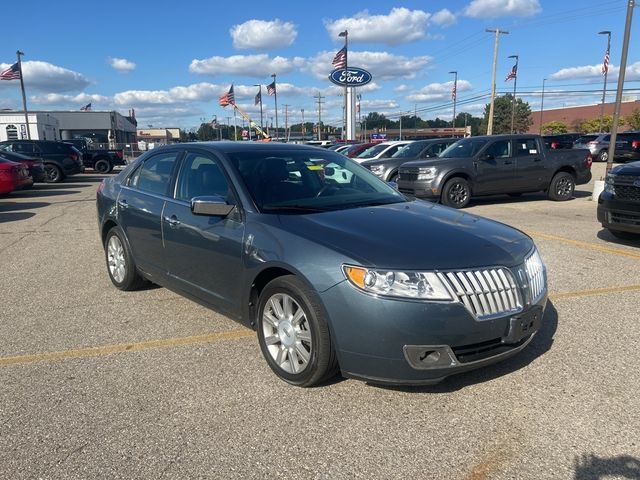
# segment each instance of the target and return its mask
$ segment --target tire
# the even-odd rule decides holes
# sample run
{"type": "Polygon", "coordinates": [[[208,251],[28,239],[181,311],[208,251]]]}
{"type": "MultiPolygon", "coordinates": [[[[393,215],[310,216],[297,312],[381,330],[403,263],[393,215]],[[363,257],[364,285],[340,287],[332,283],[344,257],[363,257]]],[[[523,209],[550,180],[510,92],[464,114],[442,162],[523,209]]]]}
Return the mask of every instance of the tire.
{"type": "Polygon", "coordinates": [[[609,232],[615,237],[619,239],[626,240],[640,240],[640,234],[636,234],[631,232],[622,231],[609,229],[609,232]]]}
{"type": "Polygon", "coordinates": [[[102,174],[106,174],[111,172],[113,168],[111,164],[108,160],[102,159],[100,159],[95,162],[93,169],[97,172],[102,174]]]}
{"type": "Polygon", "coordinates": [[[299,279],[291,274],[274,279],[265,286],[260,296],[258,309],[257,328],[258,341],[263,355],[272,371],[281,379],[290,384],[302,387],[312,387],[335,375],[337,370],[337,359],[334,351],[326,318],[317,295],[312,291],[299,279]]]}
{"type": "Polygon", "coordinates": [[[608,160],[608,150],[601,150],[597,156],[597,160],[600,162],[607,162],[608,160]]]}
{"type": "Polygon", "coordinates": [[[125,291],[129,291],[139,289],[145,282],[138,272],[135,263],[124,234],[120,227],[115,226],[108,231],[105,241],[105,258],[110,279],[116,288],[125,291]]]}
{"type": "Polygon", "coordinates": [[[64,178],[62,171],[57,165],[48,163],[50,164],[44,164],[45,176],[44,182],[48,183],[60,183],[64,178]]]}
{"type": "Polygon", "coordinates": [[[465,179],[461,177],[455,177],[450,179],[445,184],[441,196],[441,202],[445,205],[453,208],[460,209],[465,207],[469,204],[471,193],[469,182],[465,179]]]}
{"type": "Polygon", "coordinates": [[[551,181],[548,191],[548,198],[555,201],[565,201],[572,198],[575,188],[575,179],[569,172],[559,172],[554,175],[551,181]]]}
{"type": "Polygon", "coordinates": [[[398,178],[398,174],[399,173],[395,172],[389,177],[388,182],[392,182],[397,183],[398,178]]]}

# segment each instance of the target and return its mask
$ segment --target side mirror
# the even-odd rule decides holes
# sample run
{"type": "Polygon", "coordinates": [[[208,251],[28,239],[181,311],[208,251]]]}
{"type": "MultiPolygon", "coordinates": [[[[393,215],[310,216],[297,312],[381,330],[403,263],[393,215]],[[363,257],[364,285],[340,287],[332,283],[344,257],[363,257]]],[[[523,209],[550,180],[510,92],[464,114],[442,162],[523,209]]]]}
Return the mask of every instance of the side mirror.
{"type": "Polygon", "coordinates": [[[217,216],[226,217],[232,212],[235,207],[236,206],[227,204],[224,198],[220,196],[201,196],[192,198],[191,203],[191,212],[196,215],[217,216]]]}

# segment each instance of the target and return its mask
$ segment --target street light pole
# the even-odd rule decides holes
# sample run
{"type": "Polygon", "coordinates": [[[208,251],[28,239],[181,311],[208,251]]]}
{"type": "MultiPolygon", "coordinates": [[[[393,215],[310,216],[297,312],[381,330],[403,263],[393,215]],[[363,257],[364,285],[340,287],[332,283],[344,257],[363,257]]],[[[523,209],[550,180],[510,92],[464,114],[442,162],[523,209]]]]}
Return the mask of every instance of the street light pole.
{"type": "Polygon", "coordinates": [[[546,78],[543,78],[542,91],[541,105],[540,114],[540,125],[539,134],[542,135],[542,128],[543,116],[544,100],[545,86],[546,78]]]}
{"type": "Polygon", "coordinates": [[[608,72],[608,67],[610,54],[611,32],[609,31],[602,31],[597,34],[603,35],[607,35],[607,47],[605,55],[603,62],[602,72],[604,77],[604,82],[600,113],[599,129],[601,133],[603,130],[603,125],[604,107],[605,103],[607,82],[608,72]]]}
{"type": "Polygon", "coordinates": [[[519,55],[511,55],[507,58],[515,58],[516,63],[513,69],[515,71],[514,82],[514,87],[512,101],[512,107],[511,126],[510,133],[513,134],[514,130],[515,111],[516,101],[516,90],[518,71],[518,67],[519,55]]]}
{"type": "Polygon", "coordinates": [[[449,74],[453,74],[455,75],[454,79],[454,83],[452,92],[453,106],[452,135],[453,136],[455,136],[455,128],[456,114],[457,92],[457,78],[458,72],[456,71],[450,71],[449,74]]]}
{"type": "Polygon", "coordinates": [[[496,84],[496,75],[497,59],[499,40],[499,34],[508,34],[509,32],[501,30],[499,28],[494,30],[490,29],[486,29],[486,33],[487,32],[495,33],[494,54],[493,60],[492,75],[491,97],[489,115],[487,127],[487,135],[492,135],[493,125],[494,107],[496,84]]]}

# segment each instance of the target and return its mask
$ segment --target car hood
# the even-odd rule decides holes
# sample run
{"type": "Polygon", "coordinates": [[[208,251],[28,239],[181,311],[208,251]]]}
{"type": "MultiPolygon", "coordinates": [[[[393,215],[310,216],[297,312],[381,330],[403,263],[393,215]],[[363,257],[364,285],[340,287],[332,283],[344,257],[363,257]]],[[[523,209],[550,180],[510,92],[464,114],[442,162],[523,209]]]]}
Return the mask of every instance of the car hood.
{"type": "Polygon", "coordinates": [[[637,162],[632,162],[615,168],[612,172],[617,175],[636,175],[640,176],[640,161],[635,161],[637,162]]]}
{"type": "Polygon", "coordinates": [[[381,268],[408,269],[414,270],[455,269],[488,266],[514,266],[522,263],[526,255],[533,247],[533,241],[527,236],[514,228],[478,216],[419,200],[389,205],[368,207],[304,215],[279,215],[280,227],[291,233],[334,250],[365,266],[381,268]]]}
{"type": "Polygon", "coordinates": [[[416,160],[405,162],[401,165],[401,170],[422,167],[436,167],[447,164],[453,162],[462,162],[470,160],[470,158],[457,157],[453,157],[443,158],[436,157],[429,159],[424,159],[416,160]]]}

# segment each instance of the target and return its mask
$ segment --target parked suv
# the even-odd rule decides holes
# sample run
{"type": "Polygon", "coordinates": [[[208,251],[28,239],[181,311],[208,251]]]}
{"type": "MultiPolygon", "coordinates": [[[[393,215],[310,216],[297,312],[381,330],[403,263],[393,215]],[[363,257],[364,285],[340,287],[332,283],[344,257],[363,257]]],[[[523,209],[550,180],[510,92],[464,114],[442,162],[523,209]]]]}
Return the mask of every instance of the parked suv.
{"type": "Polygon", "coordinates": [[[6,151],[19,153],[34,158],[41,158],[44,164],[45,176],[45,181],[51,183],[59,183],[67,177],[84,171],[81,152],[72,145],[62,142],[42,140],[10,140],[8,141],[0,142],[0,149],[6,151]]]}
{"type": "MultiPolygon", "coordinates": [[[[585,135],[579,138],[574,144],[574,148],[588,148],[593,156],[594,161],[607,162],[611,135],[607,134],[599,134],[585,135]]],[[[624,160],[635,160],[640,159],[640,132],[628,132],[618,133],[616,139],[615,160],[619,159],[624,160]]]]}

